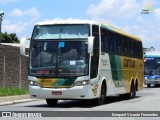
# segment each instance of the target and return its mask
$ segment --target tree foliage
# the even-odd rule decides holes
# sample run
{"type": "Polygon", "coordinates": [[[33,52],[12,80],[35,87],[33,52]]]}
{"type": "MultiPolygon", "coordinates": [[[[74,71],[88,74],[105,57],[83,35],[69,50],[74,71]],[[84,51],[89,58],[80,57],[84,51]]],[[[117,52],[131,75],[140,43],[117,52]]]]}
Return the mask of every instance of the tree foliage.
{"type": "Polygon", "coordinates": [[[18,37],[17,37],[15,33],[8,34],[7,32],[3,33],[2,32],[2,36],[3,40],[0,42],[5,43],[19,43],[18,37]]]}

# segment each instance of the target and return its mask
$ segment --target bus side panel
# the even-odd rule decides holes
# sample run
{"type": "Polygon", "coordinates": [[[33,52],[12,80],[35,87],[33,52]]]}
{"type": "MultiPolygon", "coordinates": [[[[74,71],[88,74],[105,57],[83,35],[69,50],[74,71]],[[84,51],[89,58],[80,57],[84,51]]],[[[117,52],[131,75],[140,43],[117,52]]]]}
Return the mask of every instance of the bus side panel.
{"type": "Polygon", "coordinates": [[[111,64],[112,77],[115,85],[117,87],[124,87],[124,84],[122,80],[123,79],[122,72],[122,67],[120,59],[120,57],[121,56],[117,55],[110,54],[109,56],[111,64]]]}
{"type": "Polygon", "coordinates": [[[108,54],[104,53],[106,54],[101,56],[100,72],[100,77],[101,81],[103,77],[106,79],[107,83],[107,95],[115,95],[119,94],[126,93],[124,86],[123,76],[122,72],[122,68],[121,63],[120,56],[111,54],[108,54]]]}
{"type": "Polygon", "coordinates": [[[138,87],[138,91],[142,90],[143,89],[144,79],[144,60],[138,60],[138,65],[139,73],[139,77],[138,81],[139,79],[138,84],[139,82],[138,87]]]}
{"type": "Polygon", "coordinates": [[[124,82],[123,78],[122,67],[121,60],[119,55],[110,54],[110,56],[109,54],[110,58],[111,68],[113,81],[116,88],[115,87],[116,91],[116,94],[121,94],[126,93],[125,85],[124,82]]]}
{"type": "Polygon", "coordinates": [[[143,60],[138,59],[134,58],[127,57],[111,54],[106,54],[105,52],[105,55],[101,55],[100,70],[100,79],[101,81],[103,77],[106,79],[107,83],[107,95],[118,94],[128,93],[130,92],[130,88],[132,80],[134,81],[136,87],[136,79],[138,82],[138,91],[143,89],[143,84],[144,76],[143,71],[144,73],[143,69],[144,65],[143,64],[143,60]]]}
{"type": "Polygon", "coordinates": [[[111,95],[116,94],[116,88],[113,81],[111,67],[110,61],[109,54],[105,53],[103,53],[100,58],[100,80],[106,79],[104,80],[106,80],[107,88],[107,95],[111,95]]]}
{"type": "Polygon", "coordinates": [[[134,58],[125,57],[121,56],[122,71],[124,83],[127,94],[128,92],[129,94],[132,80],[134,81],[134,84],[136,84],[136,79],[138,82],[138,90],[142,90],[143,86],[144,75],[143,72],[144,72],[143,69],[144,69],[143,60],[138,59],[134,58]]]}

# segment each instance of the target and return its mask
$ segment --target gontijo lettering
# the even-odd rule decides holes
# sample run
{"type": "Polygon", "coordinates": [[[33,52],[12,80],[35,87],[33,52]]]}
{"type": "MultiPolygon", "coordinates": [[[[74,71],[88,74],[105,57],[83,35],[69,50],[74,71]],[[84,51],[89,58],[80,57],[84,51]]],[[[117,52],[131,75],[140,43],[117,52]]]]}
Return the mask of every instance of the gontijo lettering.
{"type": "Polygon", "coordinates": [[[135,68],[135,60],[124,59],[123,63],[124,67],[130,67],[135,68]]]}

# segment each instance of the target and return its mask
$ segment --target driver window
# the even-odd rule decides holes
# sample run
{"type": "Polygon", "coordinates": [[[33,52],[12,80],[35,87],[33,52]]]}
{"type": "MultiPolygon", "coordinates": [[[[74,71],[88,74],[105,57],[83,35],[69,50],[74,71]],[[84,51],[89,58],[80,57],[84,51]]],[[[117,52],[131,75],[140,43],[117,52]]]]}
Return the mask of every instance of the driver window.
{"type": "Polygon", "coordinates": [[[97,26],[93,26],[93,33],[92,33],[95,38],[94,41],[93,52],[93,56],[91,58],[91,75],[90,73],[91,77],[92,78],[93,78],[97,77],[98,73],[99,59],[99,27],[97,26]]]}

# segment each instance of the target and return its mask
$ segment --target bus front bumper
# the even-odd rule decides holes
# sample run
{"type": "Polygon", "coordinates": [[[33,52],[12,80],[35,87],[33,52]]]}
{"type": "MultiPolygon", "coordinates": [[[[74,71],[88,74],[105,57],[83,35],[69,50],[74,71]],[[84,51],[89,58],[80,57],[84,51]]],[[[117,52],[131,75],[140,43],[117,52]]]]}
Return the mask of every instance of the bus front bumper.
{"type": "Polygon", "coordinates": [[[42,88],[38,86],[33,86],[29,85],[29,90],[30,96],[31,98],[42,99],[47,99],[45,98],[52,99],[63,99],[61,100],[70,99],[90,99],[97,98],[98,94],[98,91],[96,95],[95,93],[95,90],[91,89],[94,88],[89,84],[90,85],[81,86],[77,86],[70,88],[42,88]]]}
{"type": "Polygon", "coordinates": [[[152,79],[147,79],[146,81],[145,79],[145,84],[160,84],[160,80],[152,79]]]}

